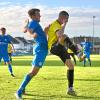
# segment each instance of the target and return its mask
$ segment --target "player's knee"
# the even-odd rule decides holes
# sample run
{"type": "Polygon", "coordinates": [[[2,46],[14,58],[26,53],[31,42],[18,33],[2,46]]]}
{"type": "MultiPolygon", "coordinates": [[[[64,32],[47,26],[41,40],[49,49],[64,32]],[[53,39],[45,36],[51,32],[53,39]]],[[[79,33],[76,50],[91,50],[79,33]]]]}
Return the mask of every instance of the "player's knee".
{"type": "Polygon", "coordinates": [[[33,68],[29,73],[31,77],[36,76],[39,71],[39,68],[33,68]]]}
{"type": "Polygon", "coordinates": [[[58,41],[59,41],[60,44],[64,44],[64,42],[65,38],[62,36],[61,36],[58,41]]]}
{"type": "Polygon", "coordinates": [[[67,65],[68,69],[72,70],[73,68],[74,70],[74,65],[71,60],[72,59],[67,59],[65,63],[67,65]]]}
{"type": "Polygon", "coordinates": [[[33,72],[31,72],[29,73],[30,77],[33,77],[37,75],[37,73],[33,72]]]}
{"type": "Polygon", "coordinates": [[[11,62],[7,62],[7,64],[11,64],[11,62]]]}

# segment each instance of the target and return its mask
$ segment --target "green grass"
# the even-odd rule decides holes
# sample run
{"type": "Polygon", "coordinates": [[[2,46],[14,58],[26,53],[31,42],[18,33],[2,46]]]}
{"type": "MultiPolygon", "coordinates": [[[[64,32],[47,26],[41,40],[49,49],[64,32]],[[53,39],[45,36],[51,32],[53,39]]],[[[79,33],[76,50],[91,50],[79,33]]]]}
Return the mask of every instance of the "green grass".
{"type": "MultiPolygon", "coordinates": [[[[82,63],[77,61],[77,65],[75,68],[75,77],[74,86],[78,96],[74,97],[67,95],[66,94],[67,84],[66,75],[67,67],[64,67],[64,65],[57,56],[48,56],[44,65],[37,76],[33,78],[29,85],[28,84],[26,91],[27,93],[28,94],[23,96],[24,100],[100,100],[100,55],[93,55],[91,56],[92,62],[92,67],[89,67],[87,62],[87,67],[83,67],[83,65],[82,63]]],[[[18,88],[22,80],[26,73],[30,70],[31,66],[31,64],[32,56],[22,56],[18,57],[13,57],[13,69],[16,76],[15,78],[12,78],[9,74],[7,67],[8,66],[4,66],[3,62],[1,63],[0,68],[0,100],[16,100],[14,96],[14,94],[18,88]]]]}

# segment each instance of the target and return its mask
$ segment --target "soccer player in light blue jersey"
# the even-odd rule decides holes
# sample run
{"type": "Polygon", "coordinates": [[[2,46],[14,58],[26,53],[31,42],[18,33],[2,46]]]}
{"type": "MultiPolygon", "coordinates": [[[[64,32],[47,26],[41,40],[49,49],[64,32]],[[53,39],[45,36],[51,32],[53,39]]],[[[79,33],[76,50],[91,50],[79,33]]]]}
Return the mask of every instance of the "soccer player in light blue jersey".
{"type": "Polygon", "coordinates": [[[85,40],[85,41],[81,43],[81,44],[83,48],[83,52],[86,56],[86,57],[84,60],[84,66],[86,66],[86,58],[88,59],[90,67],[91,65],[91,58],[90,60],[91,49],[93,46],[93,44],[91,42],[87,41],[86,37],[85,40]]]}
{"type": "Polygon", "coordinates": [[[42,28],[41,27],[39,23],[40,21],[40,16],[41,18],[40,14],[40,10],[35,8],[34,9],[30,9],[28,12],[29,17],[33,20],[29,21],[31,22],[27,21],[27,25],[26,25],[24,30],[25,34],[26,32],[34,39],[36,43],[35,47],[33,47],[33,54],[35,55],[33,60],[32,63],[32,68],[31,70],[25,77],[19,88],[15,94],[15,95],[18,100],[22,100],[22,96],[23,92],[30,81],[36,74],[37,76],[37,74],[42,66],[48,53],[48,47],[46,35],[42,28]]]}
{"type": "MultiPolygon", "coordinates": [[[[12,44],[11,40],[11,37],[8,35],[6,35],[6,28],[2,27],[0,30],[1,31],[0,38],[0,63],[3,57],[4,62],[8,64],[8,68],[11,75],[11,76],[15,77],[14,76],[12,69],[12,66],[9,58],[8,51],[8,45],[9,43],[12,44]]],[[[12,46],[13,46],[14,45],[12,45],[12,46]]]]}

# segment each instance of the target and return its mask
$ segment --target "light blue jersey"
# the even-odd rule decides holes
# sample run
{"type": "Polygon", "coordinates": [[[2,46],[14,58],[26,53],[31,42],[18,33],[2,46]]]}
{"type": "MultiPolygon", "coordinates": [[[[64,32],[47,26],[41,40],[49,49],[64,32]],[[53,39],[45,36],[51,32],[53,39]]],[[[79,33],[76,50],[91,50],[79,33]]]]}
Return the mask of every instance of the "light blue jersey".
{"type": "Polygon", "coordinates": [[[11,37],[8,35],[0,35],[0,62],[3,57],[4,61],[5,62],[9,62],[8,49],[8,44],[11,43],[11,37]]]}
{"type": "Polygon", "coordinates": [[[33,54],[35,55],[34,59],[32,63],[32,65],[34,65],[38,67],[42,67],[43,64],[48,52],[48,47],[46,35],[40,25],[38,21],[34,20],[33,20],[28,24],[28,28],[32,30],[33,30],[33,34],[36,33],[37,35],[36,39],[35,37],[34,40],[36,43],[36,44],[33,48],[33,54]]]}

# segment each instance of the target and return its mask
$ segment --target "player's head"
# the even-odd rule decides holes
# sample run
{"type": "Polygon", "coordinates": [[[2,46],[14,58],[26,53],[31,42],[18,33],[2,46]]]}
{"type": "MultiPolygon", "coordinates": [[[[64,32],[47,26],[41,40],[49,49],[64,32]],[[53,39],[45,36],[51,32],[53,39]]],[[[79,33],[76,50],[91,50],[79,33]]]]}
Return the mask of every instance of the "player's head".
{"type": "Polygon", "coordinates": [[[40,10],[36,8],[32,8],[34,9],[30,9],[28,12],[29,17],[34,20],[40,21],[40,16],[41,18],[40,14],[40,10]]]}
{"type": "Polygon", "coordinates": [[[64,21],[68,22],[69,15],[68,12],[64,11],[60,11],[58,19],[62,25],[64,21]]]}
{"type": "Polygon", "coordinates": [[[2,35],[6,34],[6,28],[2,27],[1,29],[0,27],[0,30],[2,34],[2,35]]]}

